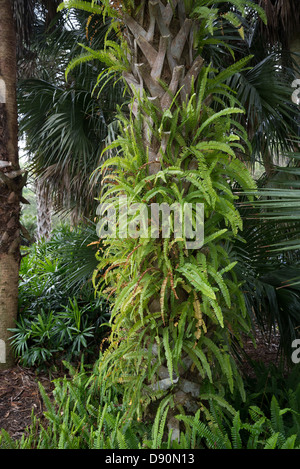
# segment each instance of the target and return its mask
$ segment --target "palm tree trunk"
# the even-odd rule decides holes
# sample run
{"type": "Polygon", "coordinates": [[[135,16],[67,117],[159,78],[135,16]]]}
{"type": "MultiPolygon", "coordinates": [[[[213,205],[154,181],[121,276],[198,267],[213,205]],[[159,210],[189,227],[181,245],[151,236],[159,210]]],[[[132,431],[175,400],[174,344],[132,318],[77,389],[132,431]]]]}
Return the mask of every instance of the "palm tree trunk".
{"type": "Polygon", "coordinates": [[[1,80],[0,125],[0,338],[6,349],[6,362],[1,364],[1,368],[10,368],[14,362],[13,354],[8,339],[11,334],[8,329],[14,327],[17,314],[18,300],[18,283],[20,256],[20,225],[19,221],[20,211],[20,201],[22,189],[24,182],[18,162],[18,134],[16,92],[16,36],[11,4],[11,0],[0,0],[0,76],[1,80]]]}
{"type": "MultiPolygon", "coordinates": [[[[139,7],[131,16],[125,15],[124,22],[127,28],[127,38],[132,55],[129,59],[131,64],[131,72],[124,72],[124,77],[136,98],[133,108],[133,113],[137,116],[139,98],[146,92],[151,102],[157,107],[159,116],[172,106],[173,97],[178,93],[177,104],[187,101],[190,97],[192,86],[192,80],[195,83],[204,62],[194,49],[193,44],[195,23],[186,16],[184,0],[162,1],[153,1],[142,1],[139,7]]],[[[168,146],[169,138],[169,132],[162,132],[161,139],[155,138],[150,130],[151,123],[145,117],[144,128],[144,138],[145,154],[149,154],[148,165],[150,175],[156,174],[161,168],[161,162],[162,154],[168,146]]],[[[185,405],[193,406],[189,393],[199,392],[199,383],[183,380],[186,387],[175,394],[175,401],[185,405]]],[[[173,430],[172,439],[179,439],[179,425],[169,414],[168,421],[168,428],[173,430]]],[[[153,313],[160,309],[160,299],[155,297],[149,301],[149,311],[153,313]]],[[[168,371],[165,366],[160,366],[159,373],[160,380],[169,376],[168,371]]],[[[181,290],[178,294],[184,298],[185,292],[181,290]]]]}
{"type": "MultiPolygon", "coordinates": [[[[109,248],[98,268],[110,265],[104,275],[109,294],[115,297],[111,318],[111,342],[98,367],[107,386],[119,383],[125,400],[130,400],[129,416],[147,412],[150,417],[155,415],[160,398],[170,403],[167,416],[173,439],[179,439],[179,421],[174,418],[175,408],[183,408],[188,413],[193,413],[199,409],[208,378],[218,393],[218,382],[224,378],[232,391],[235,383],[243,394],[242,381],[230,351],[232,340],[248,329],[248,319],[243,296],[233,272],[227,288],[222,276],[232,268],[233,264],[222,245],[227,237],[227,231],[222,239],[185,249],[184,238],[195,238],[186,234],[179,236],[176,228],[178,217],[174,212],[172,228],[175,240],[170,242],[171,235],[153,236],[151,242],[131,240],[119,230],[120,237],[108,239],[109,248]],[[212,273],[205,286],[200,276],[212,273]]],[[[124,77],[133,94],[130,106],[130,118],[121,115],[122,133],[116,144],[124,158],[107,163],[116,166],[112,171],[112,187],[101,197],[101,201],[117,203],[117,198],[124,194],[130,196],[130,203],[141,202],[147,204],[167,202],[168,207],[174,201],[183,203],[191,197],[207,208],[202,220],[188,211],[184,213],[184,224],[204,225],[205,219],[213,222],[211,228],[206,222],[206,237],[210,229],[213,237],[226,220],[227,190],[235,200],[230,186],[242,173],[245,178],[242,187],[254,190],[255,186],[246,168],[235,155],[235,151],[231,146],[231,121],[213,110],[214,93],[218,94],[208,76],[210,69],[204,62],[194,41],[206,27],[206,20],[192,15],[193,2],[182,0],[143,0],[134,7],[130,1],[120,6],[122,20],[120,30],[128,43],[128,47],[122,44],[122,50],[128,52],[122,68],[124,77]],[[196,153],[194,145],[207,151],[196,153]],[[222,189],[224,180],[229,180],[226,189],[222,189]],[[207,174],[216,170],[214,174],[206,181],[207,174]],[[213,193],[211,202],[205,195],[213,193]],[[238,167],[233,173],[232,164],[238,167]]],[[[234,237],[242,228],[238,211],[234,208],[234,217],[230,223],[228,235],[234,237]]],[[[120,228],[124,220],[119,199],[120,228]]],[[[221,86],[224,75],[216,77],[221,86]]],[[[224,113],[233,112],[224,104],[224,113]]]]}
{"type": "MultiPolygon", "coordinates": [[[[203,59],[194,53],[193,46],[193,22],[187,18],[183,0],[175,0],[171,1],[141,1],[141,6],[137,9],[138,13],[132,16],[125,15],[124,22],[127,26],[129,45],[134,52],[131,58],[131,73],[125,73],[124,77],[134,94],[139,95],[146,91],[157,107],[163,112],[171,106],[172,98],[180,90],[180,95],[182,100],[186,101],[190,94],[192,78],[195,82],[203,64],[203,59]],[[160,81],[164,82],[165,88],[161,85],[160,81]]],[[[160,151],[168,144],[168,133],[164,135],[161,142],[156,141],[150,133],[147,124],[145,130],[145,145],[149,153],[149,172],[153,174],[160,169],[159,159],[160,151]]],[[[134,110],[137,110],[137,102],[134,110]]]]}

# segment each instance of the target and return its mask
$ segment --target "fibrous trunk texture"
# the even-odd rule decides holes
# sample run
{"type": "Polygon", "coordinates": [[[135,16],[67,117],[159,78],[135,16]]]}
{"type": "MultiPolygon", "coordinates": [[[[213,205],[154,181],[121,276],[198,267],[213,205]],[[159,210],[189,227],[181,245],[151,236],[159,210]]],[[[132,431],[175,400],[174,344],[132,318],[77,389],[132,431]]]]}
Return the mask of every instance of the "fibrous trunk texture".
{"type": "MultiPolygon", "coordinates": [[[[147,92],[150,99],[161,112],[166,111],[171,105],[174,96],[179,92],[180,96],[178,101],[186,101],[189,97],[193,81],[195,82],[203,64],[202,56],[196,55],[193,47],[194,35],[194,22],[186,17],[184,2],[180,0],[174,0],[170,2],[157,0],[147,2],[143,1],[138,9],[138,13],[134,16],[125,15],[124,21],[127,27],[127,36],[130,50],[135,52],[129,59],[131,63],[131,72],[124,73],[124,77],[137,99],[133,108],[133,113],[138,111],[138,98],[142,97],[143,91],[147,92]]],[[[149,171],[152,175],[160,170],[160,151],[166,147],[168,142],[168,133],[164,134],[160,142],[154,139],[147,125],[145,125],[145,150],[149,151],[149,171]]]]}
{"type": "MultiPolygon", "coordinates": [[[[183,0],[164,1],[153,0],[151,1],[143,1],[131,16],[127,14],[123,19],[127,29],[126,35],[130,50],[132,54],[128,58],[131,65],[131,71],[124,73],[124,77],[128,84],[135,98],[133,106],[133,114],[137,115],[139,111],[139,100],[145,92],[151,102],[157,109],[158,115],[161,115],[172,106],[173,99],[177,95],[175,104],[180,105],[191,97],[192,85],[196,81],[204,62],[194,49],[194,43],[195,23],[187,17],[183,0]]],[[[181,376],[170,378],[168,369],[162,365],[158,371],[158,381],[156,385],[159,389],[167,389],[173,383],[178,381],[177,390],[174,397],[176,403],[185,406],[188,411],[194,411],[193,400],[199,396],[199,383],[191,382],[181,376]]],[[[161,168],[161,158],[168,144],[169,132],[162,132],[161,141],[154,137],[150,129],[151,123],[145,117],[144,130],[145,153],[149,154],[148,166],[150,174],[156,174],[161,168]]],[[[178,422],[170,414],[168,422],[169,429],[173,430],[173,439],[177,439],[179,435],[178,422]]],[[[149,312],[155,312],[159,307],[159,298],[154,298],[149,304],[149,312]]],[[[191,364],[187,357],[183,357],[188,369],[191,364]]],[[[182,373],[187,371],[182,369],[182,373]]]]}
{"type": "Polygon", "coordinates": [[[37,240],[45,239],[45,240],[49,239],[51,234],[52,220],[52,205],[49,197],[48,192],[44,184],[37,180],[36,183],[36,192],[37,214],[37,240]]]}
{"type": "Polygon", "coordinates": [[[0,336],[1,344],[5,343],[6,355],[5,363],[1,363],[0,367],[5,368],[11,367],[14,361],[13,354],[8,339],[11,334],[8,329],[14,327],[17,314],[18,298],[18,281],[20,257],[20,225],[19,221],[20,211],[20,202],[22,190],[25,180],[18,164],[18,136],[16,90],[16,37],[11,4],[11,0],[0,0],[0,77],[1,81],[0,122],[0,336]]]}

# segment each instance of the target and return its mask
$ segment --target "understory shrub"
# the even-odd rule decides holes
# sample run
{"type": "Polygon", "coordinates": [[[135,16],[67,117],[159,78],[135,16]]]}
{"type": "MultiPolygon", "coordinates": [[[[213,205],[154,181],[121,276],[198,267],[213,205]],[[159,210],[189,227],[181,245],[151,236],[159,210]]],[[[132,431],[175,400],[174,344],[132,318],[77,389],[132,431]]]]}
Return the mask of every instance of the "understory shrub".
{"type": "Polygon", "coordinates": [[[89,224],[75,229],[67,225],[56,228],[50,241],[41,241],[25,249],[25,256],[22,260],[20,272],[19,303],[19,312],[16,327],[11,330],[12,336],[11,341],[16,354],[22,365],[40,367],[54,363],[57,358],[77,359],[83,354],[90,357],[95,353],[97,360],[100,343],[104,335],[105,325],[109,318],[109,306],[107,300],[101,297],[95,297],[94,290],[91,280],[94,267],[97,263],[94,245],[96,237],[96,232],[93,225],[89,224]]]}
{"type": "MultiPolygon", "coordinates": [[[[252,367],[252,373],[244,377],[246,401],[242,402],[238,394],[234,396],[233,400],[235,407],[239,409],[242,419],[246,417],[248,409],[251,405],[259,407],[263,412],[267,414],[270,408],[273,398],[275,398],[281,408],[288,407],[300,414],[300,368],[296,365],[287,369],[286,362],[270,363],[267,364],[259,360],[256,361],[252,360],[248,362],[252,367]]],[[[300,435],[300,428],[297,428],[297,431],[300,435]]]]}

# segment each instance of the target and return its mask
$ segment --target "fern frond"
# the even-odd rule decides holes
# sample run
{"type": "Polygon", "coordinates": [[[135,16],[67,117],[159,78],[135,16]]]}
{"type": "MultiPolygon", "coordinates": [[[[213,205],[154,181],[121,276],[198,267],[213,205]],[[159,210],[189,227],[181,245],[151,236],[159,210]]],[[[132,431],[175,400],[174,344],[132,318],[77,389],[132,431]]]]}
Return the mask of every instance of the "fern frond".
{"type": "Polygon", "coordinates": [[[163,333],[163,342],[167,364],[168,369],[171,382],[173,383],[173,359],[169,341],[169,332],[168,328],[164,328],[163,333]]]}
{"type": "Polygon", "coordinates": [[[213,300],[217,299],[216,298],[215,292],[208,282],[204,275],[197,269],[195,265],[186,262],[184,266],[177,269],[178,272],[183,274],[184,277],[195,287],[197,291],[202,293],[204,295],[213,300]]]}

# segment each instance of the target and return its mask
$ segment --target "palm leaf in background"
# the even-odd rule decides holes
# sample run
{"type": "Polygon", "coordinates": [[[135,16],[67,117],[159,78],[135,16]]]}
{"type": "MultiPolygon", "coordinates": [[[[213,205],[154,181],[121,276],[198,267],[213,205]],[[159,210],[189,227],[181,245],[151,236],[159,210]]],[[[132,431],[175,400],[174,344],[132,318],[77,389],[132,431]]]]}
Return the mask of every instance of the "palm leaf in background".
{"type": "Polygon", "coordinates": [[[288,0],[285,4],[291,4],[289,8],[284,6],[280,0],[276,0],[272,10],[273,17],[268,9],[272,1],[257,2],[265,9],[269,21],[266,26],[256,13],[250,10],[246,18],[239,17],[240,25],[239,29],[234,29],[226,19],[229,13],[228,5],[224,5],[222,19],[214,23],[214,36],[208,34],[198,45],[203,56],[217,68],[222,69],[244,57],[252,55],[252,59],[248,66],[228,79],[228,85],[236,91],[236,96],[245,110],[245,115],[240,115],[240,122],[247,130],[248,135],[253,150],[246,155],[240,155],[244,160],[248,160],[254,168],[256,161],[262,164],[269,175],[273,171],[273,164],[286,164],[282,159],[282,154],[299,149],[299,144],[294,141],[298,135],[299,123],[299,108],[290,100],[293,91],[292,83],[300,69],[289,47],[291,37],[298,32],[297,26],[300,22],[299,11],[294,0],[288,0]],[[272,23],[290,25],[290,30],[272,32],[272,23]],[[229,44],[231,48],[231,54],[229,50],[229,44]]]}
{"type": "Polygon", "coordinates": [[[297,336],[300,323],[300,301],[298,280],[300,279],[299,256],[300,239],[299,184],[299,155],[299,109],[291,100],[293,89],[291,85],[299,72],[299,63],[291,48],[292,39],[299,33],[300,13],[297,1],[265,0],[257,3],[265,9],[268,20],[267,26],[251,11],[245,20],[240,16],[240,30],[233,30],[225,19],[227,10],[225,5],[221,22],[215,22],[214,37],[209,35],[199,43],[203,56],[212,62],[215,67],[221,69],[248,54],[253,56],[249,66],[233,75],[228,81],[228,85],[236,91],[236,96],[245,110],[245,114],[239,115],[239,122],[246,128],[252,151],[238,156],[255,169],[258,162],[266,172],[258,182],[258,196],[253,204],[243,203],[238,205],[243,221],[243,241],[237,240],[229,252],[233,259],[238,261],[235,271],[244,283],[244,292],[248,312],[256,325],[268,330],[275,329],[280,333],[281,350],[290,358],[292,340],[297,336]],[[228,53],[228,43],[235,55],[228,53]]]}
{"type": "Polygon", "coordinates": [[[83,27],[84,22],[78,23],[76,15],[67,29],[62,25],[56,28],[39,47],[34,77],[19,81],[19,96],[20,130],[26,137],[29,150],[29,169],[42,180],[54,202],[56,210],[71,213],[73,222],[96,212],[96,207],[94,199],[99,190],[99,181],[94,170],[99,166],[105,139],[108,135],[109,126],[114,120],[117,104],[123,101],[121,83],[109,83],[100,90],[94,88],[102,66],[95,67],[93,62],[83,63],[70,73],[66,83],[64,74],[67,65],[74,55],[78,54],[78,41],[91,43],[92,39],[96,43],[103,41],[110,23],[103,24],[102,18],[92,18],[89,23],[93,39],[89,38],[89,33],[83,27]],[[93,31],[97,24],[97,34],[93,31]],[[54,59],[56,65],[51,69],[54,59]]]}
{"type": "Polygon", "coordinates": [[[236,241],[231,253],[234,259],[239,261],[236,268],[237,275],[244,283],[243,291],[245,295],[248,312],[259,326],[269,331],[276,330],[280,333],[280,348],[286,357],[290,358],[292,350],[291,346],[294,339],[299,337],[300,313],[300,202],[298,168],[291,167],[279,168],[271,180],[264,177],[261,178],[256,200],[250,204],[244,201],[239,204],[239,209],[244,222],[243,236],[244,242],[236,241]]]}
{"type": "Polygon", "coordinates": [[[250,156],[252,162],[259,161],[263,163],[268,175],[274,163],[280,162],[281,158],[284,153],[294,151],[296,146],[294,139],[297,134],[298,129],[297,122],[298,110],[291,100],[291,79],[283,73],[279,71],[280,62],[275,53],[266,57],[258,63],[254,65],[252,69],[235,75],[228,84],[237,91],[237,97],[245,108],[247,113],[246,118],[242,121],[246,128],[252,145],[252,153],[250,156]]]}

